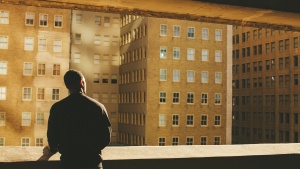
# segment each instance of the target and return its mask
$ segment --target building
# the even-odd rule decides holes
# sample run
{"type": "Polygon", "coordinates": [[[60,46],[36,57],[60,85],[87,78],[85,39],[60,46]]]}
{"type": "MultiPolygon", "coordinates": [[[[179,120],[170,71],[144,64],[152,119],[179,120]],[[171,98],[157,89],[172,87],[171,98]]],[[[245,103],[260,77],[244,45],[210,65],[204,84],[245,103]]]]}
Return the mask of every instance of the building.
{"type": "Polygon", "coordinates": [[[233,59],[232,71],[233,75],[233,123],[233,143],[239,144],[242,143],[268,143],[299,142],[299,95],[299,81],[298,83],[300,69],[299,66],[299,37],[300,33],[278,30],[254,28],[242,27],[234,27],[232,39],[233,39],[233,49],[232,53],[233,59]]]}
{"type": "Polygon", "coordinates": [[[47,145],[46,132],[50,106],[55,102],[66,96],[68,92],[65,87],[62,76],[69,68],[70,19],[70,11],[59,9],[54,10],[50,9],[30,6],[25,6],[1,4],[0,9],[0,106],[0,146],[42,146],[47,145]]]}
{"type": "Polygon", "coordinates": [[[232,26],[206,23],[154,18],[125,15],[121,17],[121,45],[120,52],[121,60],[120,71],[118,129],[118,138],[120,143],[131,145],[158,145],[162,146],[167,145],[182,145],[231,144],[231,126],[232,112],[231,107],[232,76],[231,72],[232,30],[232,26]]]}
{"type": "Polygon", "coordinates": [[[118,84],[119,64],[119,49],[120,27],[120,14],[114,14],[95,12],[72,10],[72,26],[71,31],[72,37],[70,63],[70,69],[80,70],[85,76],[87,84],[87,95],[99,101],[105,105],[112,124],[112,137],[111,144],[116,144],[117,142],[118,123],[117,119],[118,105],[118,92],[119,88],[118,84]]]}

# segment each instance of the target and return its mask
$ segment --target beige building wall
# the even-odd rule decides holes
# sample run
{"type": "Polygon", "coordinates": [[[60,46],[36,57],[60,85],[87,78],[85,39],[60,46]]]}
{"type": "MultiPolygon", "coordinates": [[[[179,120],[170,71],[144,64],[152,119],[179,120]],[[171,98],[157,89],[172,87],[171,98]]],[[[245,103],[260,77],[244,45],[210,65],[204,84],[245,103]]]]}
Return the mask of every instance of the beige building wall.
{"type": "Polygon", "coordinates": [[[234,27],[233,34],[233,101],[233,143],[268,143],[299,142],[299,81],[299,32],[289,32],[289,31],[241,27],[234,27]]]}
{"type": "Polygon", "coordinates": [[[81,71],[85,76],[87,84],[87,95],[99,101],[104,104],[108,112],[108,114],[112,124],[112,144],[117,143],[117,133],[118,125],[117,121],[118,103],[118,97],[119,51],[120,23],[120,16],[116,14],[82,11],[74,10],[72,13],[72,23],[71,34],[72,38],[71,47],[70,69],[75,69],[81,71]]]}
{"type": "Polygon", "coordinates": [[[121,78],[120,93],[119,133],[120,142],[131,145],[172,145],[177,144],[182,145],[189,144],[187,140],[191,140],[191,144],[230,144],[231,131],[227,127],[227,123],[231,126],[231,121],[226,117],[232,114],[228,106],[227,95],[231,96],[227,80],[231,75],[227,76],[227,63],[232,60],[227,58],[227,49],[231,44],[228,45],[227,29],[231,28],[230,26],[205,23],[164,19],[126,16],[122,16],[121,39],[121,59],[120,74],[121,78]],[[180,74],[179,81],[173,81],[173,69],[180,70],[180,74]],[[208,72],[208,82],[201,82],[202,72],[208,72]],[[202,48],[208,51],[207,61],[202,61],[202,48]],[[188,48],[194,51],[194,59],[188,61],[188,48]],[[207,28],[208,32],[208,39],[202,38],[202,28],[207,28]],[[194,28],[194,38],[188,38],[188,28],[194,28]],[[175,47],[180,50],[180,54],[179,58],[173,58],[174,54],[173,51],[175,47]],[[173,32],[174,26],[178,26],[180,30],[179,35],[175,38],[173,32]],[[174,104],[173,100],[173,93],[179,93],[179,102],[174,104]],[[193,73],[193,82],[187,82],[187,77],[188,71],[193,73]],[[221,40],[215,40],[215,30],[221,31],[221,40]],[[215,61],[215,55],[216,51],[220,52],[222,56],[222,60],[215,61]],[[193,103],[187,103],[188,98],[187,93],[193,93],[193,103]],[[222,78],[219,82],[215,83],[215,74],[217,71],[222,78]],[[222,97],[219,103],[215,104],[215,93],[222,97]],[[175,114],[178,118],[178,124],[172,119],[175,114]],[[202,95],[209,96],[202,100],[207,103],[201,103],[202,95]],[[187,118],[194,118],[190,121],[191,125],[187,125],[187,118]],[[206,116],[206,122],[204,119],[201,126],[201,120],[202,116],[206,116]],[[216,122],[214,118],[220,118],[220,123],[216,122]],[[161,71],[167,72],[161,75],[161,71]],[[166,30],[161,30],[162,26],[166,30]],[[165,35],[160,33],[165,31],[165,35]],[[160,98],[161,93],[164,97],[160,98]],[[162,54],[164,50],[166,53],[162,54]]]}
{"type": "Polygon", "coordinates": [[[1,13],[0,30],[1,47],[0,52],[0,86],[1,90],[0,107],[0,144],[7,146],[42,146],[47,144],[46,133],[47,123],[50,107],[53,103],[68,95],[61,76],[69,69],[69,49],[70,11],[58,9],[54,10],[49,9],[25,6],[18,6],[1,4],[0,9],[1,13]]]}

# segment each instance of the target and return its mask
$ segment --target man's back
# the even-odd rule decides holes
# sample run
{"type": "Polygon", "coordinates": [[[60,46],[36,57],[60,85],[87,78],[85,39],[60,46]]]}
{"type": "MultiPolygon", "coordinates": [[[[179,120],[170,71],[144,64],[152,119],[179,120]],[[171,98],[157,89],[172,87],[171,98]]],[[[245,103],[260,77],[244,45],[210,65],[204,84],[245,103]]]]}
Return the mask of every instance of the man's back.
{"type": "Polygon", "coordinates": [[[101,104],[81,93],[73,93],[64,99],[54,104],[51,109],[48,125],[48,133],[47,131],[49,145],[52,151],[57,147],[58,151],[62,154],[61,159],[63,167],[95,167],[103,160],[98,156],[101,154],[101,150],[109,144],[110,140],[110,132],[109,127],[111,126],[105,107],[101,104]]]}

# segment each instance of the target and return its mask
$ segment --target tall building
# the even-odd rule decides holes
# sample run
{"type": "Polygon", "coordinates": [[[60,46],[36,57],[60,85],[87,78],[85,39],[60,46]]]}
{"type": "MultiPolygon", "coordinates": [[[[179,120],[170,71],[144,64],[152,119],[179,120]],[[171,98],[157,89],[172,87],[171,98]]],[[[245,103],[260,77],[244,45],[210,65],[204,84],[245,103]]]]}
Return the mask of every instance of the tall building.
{"type": "Polygon", "coordinates": [[[50,9],[30,6],[25,6],[1,4],[0,9],[0,106],[0,146],[42,146],[47,144],[46,132],[50,106],[55,102],[68,95],[61,76],[69,69],[70,17],[70,11],[61,9],[54,10],[50,9]]]}
{"type": "Polygon", "coordinates": [[[118,107],[118,93],[119,85],[118,87],[119,61],[119,49],[120,27],[120,14],[114,14],[94,12],[73,10],[72,13],[71,34],[72,38],[71,47],[70,68],[73,69],[80,70],[85,76],[87,84],[87,95],[99,101],[105,105],[112,124],[112,138],[111,143],[116,145],[117,141],[118,123],[117,119],[118,107]]]}
{"type": "Polygon", "coordinates": [[[120,54],[121,58],[120,71],[119,102],[119,113],[118,138],[120,143],[131,145],[182,145],[231,144],[231,125],[232,115],[231,96],[232,86],[231,82],[232,76],[231,70],[232,32],[232,26],[206,23],[146,17],[140,17],[125,15],[121,17],[121,42],[120,54]]]}
{"type": "Polygon", "coordinates": [[[233,135],[233,143],[239,144],[242,143],[271,143],[294,142],[299,142],[299,133],[300,129],[299,124],[299,81],[298,83],[300,69],[299,60],[299,39],[300,33],[267,29],[240,27],[234,27],[232,39],[233,39],[233,49],[232,53],[233,59],[232,71],[233,75],[233,135]]]}

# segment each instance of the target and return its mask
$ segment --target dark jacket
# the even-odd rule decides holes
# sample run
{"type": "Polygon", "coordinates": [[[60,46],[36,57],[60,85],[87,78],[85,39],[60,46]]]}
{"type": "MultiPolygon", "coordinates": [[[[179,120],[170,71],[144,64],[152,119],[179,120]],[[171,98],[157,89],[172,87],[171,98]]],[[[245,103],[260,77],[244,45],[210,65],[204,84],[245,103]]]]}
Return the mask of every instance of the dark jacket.
{"type": "Polygon", "coordinates": [[[51,108],[49,118],[47,135],[51,152],[55,152],[59,151],[61,154],[61,159],[62,167],[96,167],[102,161],[101,154],[101,150],[105,148],[110,142],[111,135],[110,122],[104,105],[81,93],[74,93],[54,104],[51,108]]]}

